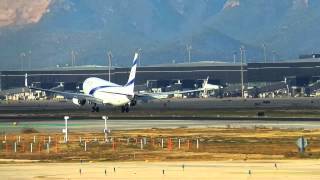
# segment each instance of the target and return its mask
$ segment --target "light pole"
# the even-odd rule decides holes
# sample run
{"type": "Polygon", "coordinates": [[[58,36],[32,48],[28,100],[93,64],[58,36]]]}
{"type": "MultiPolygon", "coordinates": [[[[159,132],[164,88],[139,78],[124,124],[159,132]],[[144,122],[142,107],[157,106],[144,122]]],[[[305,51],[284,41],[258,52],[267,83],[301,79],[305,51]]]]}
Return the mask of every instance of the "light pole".
{"type": "Polygon", "coordinates": [[[71,65],[73,68],[74,64],[74,51],[72,49],[71,54],[71,65]]]}
{"type": "Polygon", "coordinates": [[[140,47],[138,50],[139,55],[138,58],[138,62],[140,68],[141,65],[141,55],[142,49],[140,47]]]}
{"type": "Polygon", "coordinates": [[[112,52],[110,51],[108,51],[108,60],[109,64],[108,71],[109,79],[109,83],[111,80],[111,73],[112,59],[112,52]]]}
{"type": "Polygon", "coordinates": [[[237,53],[235,51],[233,54],[233,62],[235,65],[236,61],[236,57],[237,53]]]}
{"type": "Polygon", "coordinates": [[[245,51],[244,46],[241,46],[240,49],[240,57],[241,63],[240,61],[241,75],[241,97],[244,98],[244,80],[243,67],[244,51],[245,51]]]}
{"type": "Polygon", "coordinates": [[[72,68],[74,66],[76,66],[76,56],[78,53],[76,51],[72,50],[71,53],[71,64],[72,68]]]}
{"type": "Polygon", "coordinates": [[[31,58],[32,52],[33,51],[29,50],[28,55],[28,68],[30,71],[31,67],[31,58]]]}
{"type": "Polygon", "coordinates": [[[267,63],[267,58],[266,49],[266,45],[264,42],[262,45],[264,53],[264,63],[267,63]]]}
{"type": "Polygon", "coordinates": [[[192,46],[187,44],[186,47],[186,48],[188,52],[188,56],[189,64],[191,63],[191,54],[192,46]]]}
{"type": "Polygon", "coordinates": [[[20,55],[21,61],[21,69],[23,72],[24,68],[24,58],[26,55],[23,51],[20,55]]]}
{"type": "Polygon", "coordinates": [[[274,64],[276,59],[276,55],[277,55],[275,50],[272,51],[273,57],[273,62],[274,64]]]}
{"type": "Polygon", "coordinates": [[[243,47],[243,64],[246,64],[247,63],[246,50],[244,46],[243,47]]]}

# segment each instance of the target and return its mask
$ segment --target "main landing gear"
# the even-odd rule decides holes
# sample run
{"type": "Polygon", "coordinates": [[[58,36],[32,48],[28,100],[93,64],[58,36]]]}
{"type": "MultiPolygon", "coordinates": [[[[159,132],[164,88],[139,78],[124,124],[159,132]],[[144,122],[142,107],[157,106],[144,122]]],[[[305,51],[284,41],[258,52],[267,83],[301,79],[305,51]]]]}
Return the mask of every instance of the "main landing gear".
{"type": "Polygon", "coordinates": [[[96,103],[95,103],[93,107],[92,108],[92,112],[99,112],[100,109],[99,108],[96,103]]]}
{"type": "Polygon", "coordinates": [[[130,108],[128,104],[125,105],[121,107],[121,111],[122,113],[127,112],[127,114],[130,110],[130,108]]]}

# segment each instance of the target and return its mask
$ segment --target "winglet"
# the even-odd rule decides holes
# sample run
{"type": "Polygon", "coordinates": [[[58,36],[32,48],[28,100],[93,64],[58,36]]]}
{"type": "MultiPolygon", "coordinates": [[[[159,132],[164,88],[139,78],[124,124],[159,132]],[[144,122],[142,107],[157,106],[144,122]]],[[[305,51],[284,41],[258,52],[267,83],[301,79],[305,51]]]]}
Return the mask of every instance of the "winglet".
{"type": "Polygon", "coordinates": [[[25,77],[25,87],[28,87],[28,74],[26,72],[25,77]]]}

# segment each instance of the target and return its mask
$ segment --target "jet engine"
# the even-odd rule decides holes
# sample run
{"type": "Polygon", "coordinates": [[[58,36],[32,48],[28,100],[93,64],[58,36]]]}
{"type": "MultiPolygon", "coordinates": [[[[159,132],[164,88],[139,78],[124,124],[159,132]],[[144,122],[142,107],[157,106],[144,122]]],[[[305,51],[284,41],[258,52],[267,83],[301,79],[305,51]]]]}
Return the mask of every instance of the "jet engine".
{"type": "Polygon", "coordinates": [[[86,99],[83,99],[73,98],[72,101],[74,104],[81,106],[85,105],[86,101],[86,99]]]}

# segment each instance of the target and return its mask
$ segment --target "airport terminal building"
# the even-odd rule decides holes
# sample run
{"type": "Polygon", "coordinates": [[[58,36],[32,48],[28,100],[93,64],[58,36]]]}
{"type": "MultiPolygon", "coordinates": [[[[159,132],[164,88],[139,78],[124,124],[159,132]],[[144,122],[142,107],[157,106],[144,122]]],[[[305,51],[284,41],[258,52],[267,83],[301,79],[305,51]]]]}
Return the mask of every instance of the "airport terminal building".
{"type": "MultiPolygon", "coordinates": [[[[137,68],[136,81],[136,85],[147,85],[147,84],[158,87],[180,80],[186,82],[206,79],[208,76],[211,81],[215,80],[215,81],[222,84],[237,83],[241,80],[239,75],[241,71],[241,67],[237,64],[233,64],[209,62],[198,62],[200,63],[182,64],[176,64],[156,66],[140,67],[137,68]]],[[[66,89],[73,89],[77,86],[81,85],[84,80],[89,77],[97,77],[109,80],[109,75],[108,68],[99,66],[88,66],[86,67],[60,68],[55,69],[43,70],[19,71],[4,71],[0,72],[0,84],[2,90],[5,90],[24,86],[24,77],[26,72],[28,75],[28,81],[43,88],[48,88],[55,87],[58,83],[63,83],[66,89]]],[[[118,84],[125,84],[129,76],[130,68],[113,68],[111,71],[111,81],[118,84]]],[[[244,64],[243,69],[245,79],[247,79],[247,66],[244,64]]]]}
{"type": "MultiPolygon", "coordinates": [[[[317,82],[320,76],[320,59],[305,59],[300,60],[276,63],[258,63],[238,64],[207,61],[201,62],[150,66],[137,67],[136,82],[137,88],[158,88],[170,86],[178,82],[182,84],[183,89],[193,89],[198,82],[209,77],[211,84],[219,84],[225,86],[230,86],[241,83],[241,72],[243,72],[244,83],[248,86],[254,86],[264,84],[269,84],[283,82],[289,83],[292,86],[305,86],[317,82]]],[[[97,66],[83,66],[79,67],[59,68],[42,70],[14,71],[0,71],[0,91],[17,88],[24,86],[24,79],[25,73],[28,73],[28,81],[35,86],[45,88],[52,88],[57,86],[62,83],[65,90],[73,91],[81,88],[84,80],[89,77],[97,77],[109,80],[109,73],[107,67],[97,66]]],[[[129,75],[130,68],[112,68],[110,75],[111,81],[120,84],[125,84],[129,75]]]]}

